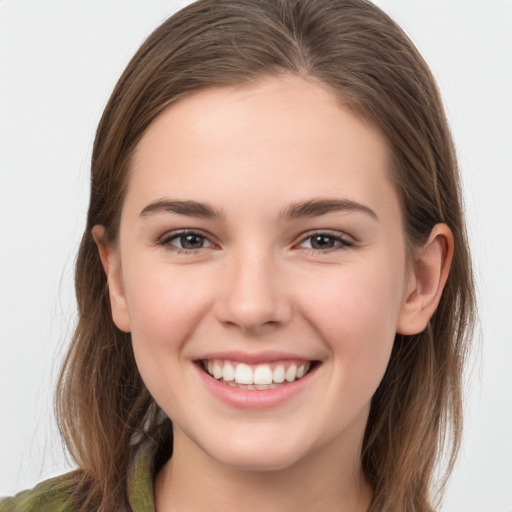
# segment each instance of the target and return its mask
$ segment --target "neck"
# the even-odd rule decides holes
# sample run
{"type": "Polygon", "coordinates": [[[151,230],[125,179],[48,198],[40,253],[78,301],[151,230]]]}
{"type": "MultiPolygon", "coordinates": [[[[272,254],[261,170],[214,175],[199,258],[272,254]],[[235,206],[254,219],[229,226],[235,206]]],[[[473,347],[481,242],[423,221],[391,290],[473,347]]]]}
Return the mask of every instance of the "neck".
{"type": "Polygon", "coordinates": [[[261,471],[242,470],[222,465],[208,456],[180,430],[174,427],[174,451],[172,457],[157,475],[155,486],[156,508],[158,512],[193,512],[207,510],[214,512],[256,511],[281,512],[292,510],[310,511],[363,512],[368,510],[372,496],[371,488],[363,476],[360,460],[360,444],[341,447],[338,439],[302,459],[291,466],[281,470],[261,471]]]}

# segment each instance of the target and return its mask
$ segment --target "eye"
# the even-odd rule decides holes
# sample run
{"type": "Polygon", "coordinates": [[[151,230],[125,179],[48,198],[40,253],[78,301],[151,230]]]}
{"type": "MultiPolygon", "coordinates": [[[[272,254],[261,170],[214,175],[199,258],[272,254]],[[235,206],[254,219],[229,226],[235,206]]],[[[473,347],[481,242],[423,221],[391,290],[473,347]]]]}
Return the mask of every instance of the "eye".
{"type": "Polygon", "coordinates": [[[299,247],[316,251],[327,252],[338,249],[343,249],[352,246],[353,242],[339,235],[335,235],[330,233],[313,233],[302,240],[299,247]]]}
{"type": "Polygon", "coordinates": [[[207,237],[200,233],[191,231],[183,231],[175,233],[171,233],[165,236],[159,243],[169,249],[178,252],[194,252],[208,247],[212,247],[213,245],[208,239],[207,237]]]}

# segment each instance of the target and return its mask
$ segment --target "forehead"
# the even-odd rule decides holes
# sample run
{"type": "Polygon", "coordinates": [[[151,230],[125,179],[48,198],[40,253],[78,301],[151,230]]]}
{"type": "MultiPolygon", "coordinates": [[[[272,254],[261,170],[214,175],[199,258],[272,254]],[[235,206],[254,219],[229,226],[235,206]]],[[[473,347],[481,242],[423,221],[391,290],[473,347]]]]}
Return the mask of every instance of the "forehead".
{"type": "Polygon", "coordinates": [[[353,200],[378,202],[385,188],[395,195],[388,177],[389,150],[386,140],[377,128],[343,105],[327,86],[295,77],[269,78],[253,86],[221,87],[199,91],[181,99],[166,109],[150,126],[139,143],[132,161],[127,200],[134,194],[141,204],[165,196],[189,196],[202,201],[216,200],[225,204],[233,203],[236,198],[255,198],[255,205],[261,205],[261,198],[295,201],[308,199],[312,196],[349,196],[353,200]]]}

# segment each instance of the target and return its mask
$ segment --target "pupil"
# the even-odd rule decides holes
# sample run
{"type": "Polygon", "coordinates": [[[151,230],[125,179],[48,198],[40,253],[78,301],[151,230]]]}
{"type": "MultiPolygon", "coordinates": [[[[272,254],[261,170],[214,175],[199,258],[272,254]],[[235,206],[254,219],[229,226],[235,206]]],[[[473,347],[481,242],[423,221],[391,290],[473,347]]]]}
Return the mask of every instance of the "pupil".
{"type": "Polygon", "coordinates": [[[202,244],[202,237],[196,236],[198,235],[188,235],[182,236],[180,240],[181,242],[182,247],[186,249],[194,249],[201,248],[202,244]]]}
{"type": "Polygon", "coordinates": [[[322,235],[317,236],[313,237],[312,242],[312,247],[315,249],[322,249],[329,248],[333,247],[334,242],[331,237],[322,235]]]}

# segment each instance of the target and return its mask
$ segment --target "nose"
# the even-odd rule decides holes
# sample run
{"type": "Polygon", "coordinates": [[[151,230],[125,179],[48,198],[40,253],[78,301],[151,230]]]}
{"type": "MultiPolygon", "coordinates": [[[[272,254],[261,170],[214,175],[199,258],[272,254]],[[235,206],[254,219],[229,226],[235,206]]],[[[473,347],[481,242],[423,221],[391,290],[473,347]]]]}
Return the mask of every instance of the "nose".
{"type": "Polygon", "coordinates": [[[263,254],[253,255],[244,255],[228,263],[229,268],[222,277],[216,308],[217,319],[225,325],[236,326],[247,334],[257,335],[287,323],[292,315],[292,306],[282,273],[272,257],[263,254]]]}

